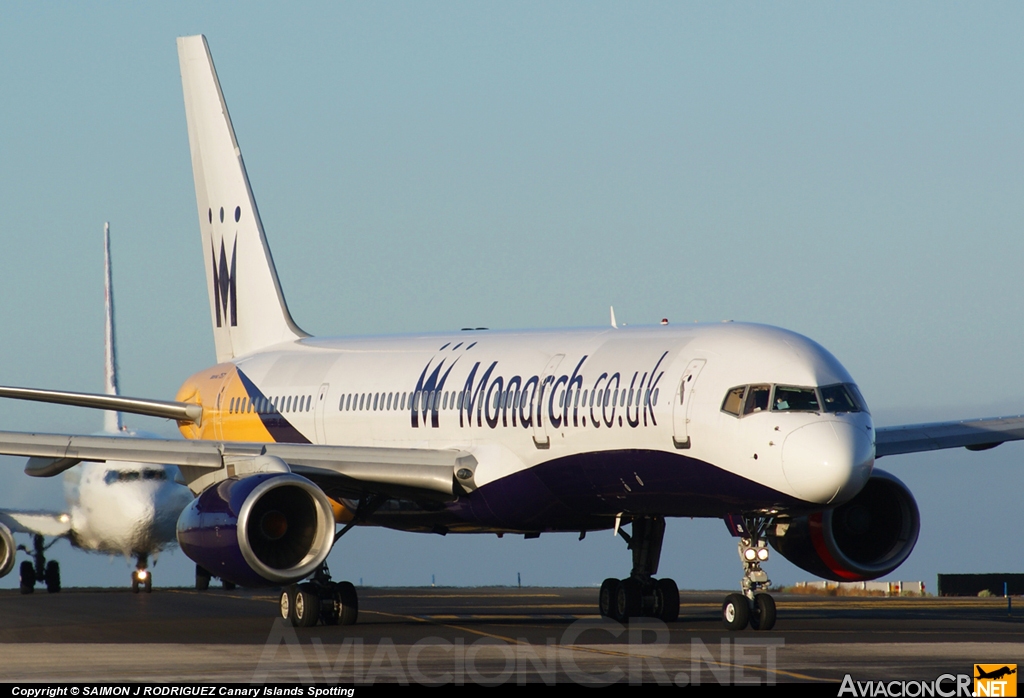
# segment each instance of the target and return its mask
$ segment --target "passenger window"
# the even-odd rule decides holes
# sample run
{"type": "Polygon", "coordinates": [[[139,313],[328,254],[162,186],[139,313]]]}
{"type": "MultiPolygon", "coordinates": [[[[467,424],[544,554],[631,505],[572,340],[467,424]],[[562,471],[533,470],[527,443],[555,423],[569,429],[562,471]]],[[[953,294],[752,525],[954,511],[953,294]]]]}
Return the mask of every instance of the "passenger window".
{"type": "Polygon", "coordinates": [[[747,393],[743,411],[744,415],[752,414],[758,412],[767,411],[769,407],[770,389],[770,385],[756,385],[750,387],[747,393]]]}
{"type": "Polygon", "coordinates": [[[729,390],[723,402],[722,411],[738,417],[743,403],[743,397],[746,386],[741,386],[729,390]]]}
{"type": "Polygon", "coordinates": [[[815,390],[811,388],[804,388],[777,386],[775,390],[773,411],[795,411],[818,412],[820,408],[815,390]]]}

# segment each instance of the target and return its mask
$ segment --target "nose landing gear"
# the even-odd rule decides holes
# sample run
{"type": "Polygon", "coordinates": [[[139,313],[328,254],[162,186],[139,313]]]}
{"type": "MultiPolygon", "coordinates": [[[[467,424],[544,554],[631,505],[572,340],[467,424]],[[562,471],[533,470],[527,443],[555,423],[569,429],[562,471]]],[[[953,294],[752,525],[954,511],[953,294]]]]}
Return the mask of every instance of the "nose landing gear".
{"type": "Polygon", "coordinates": [[[136,558],[137,561],[136,568],[132,573],[132,579],[131,584],[132,592],[137,594],[141,591],[148,593],[152,593],[152,574],[148,569],[148,556],[145,554],[139,554],[136,558]]]}
{"type": "Polygon", "coordinates": [[[770,580],[760,564],[768,560],[769,554],[766,539],[767,532],[774,523],[774,516],[744,516],[744,527],[748,537],[742,537],[738,545],[738,552],[744,568],[744,575],[741,581],[742,593],[729,594],[722,605],[722,617],[726,628],[732,631],[745,629],[748,625],[753,629],[766,631],[773,629],[776,619],[776,607],[774,599],[766,591],[770,585],[770,580]]]}
{"type": "Polygon", "coordinates": [[[621,530],[617,533],[625,539],[633,555],[633,567],[630,577],[620,580],[611,578],[604,581],[599,593],[599,607],[601,615],[620,621],[633,617],[654,617],[670,623],[679,618],[679,596],[677,584],[669,578],[656,579],[652,576],[657,573],[665,527],[664,517],[641,517],[632,521],[632,536],[621,530]]]}

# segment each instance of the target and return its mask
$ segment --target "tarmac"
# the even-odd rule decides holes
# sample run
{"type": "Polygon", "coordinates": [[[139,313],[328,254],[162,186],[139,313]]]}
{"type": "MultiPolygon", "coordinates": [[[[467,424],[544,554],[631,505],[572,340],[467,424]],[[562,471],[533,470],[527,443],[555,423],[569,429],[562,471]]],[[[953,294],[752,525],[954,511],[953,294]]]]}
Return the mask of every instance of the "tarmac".
{"type": "Polygon", "coordinates": [[[279,619],[277,591],[158,589],[148,595],[108,589],[66,589],[57,594],[0,591],[0,680],[7,682],[116,682],[313,683],[483,685],[543,683],[701,685],[721,683],[767,684],[797,682],[840,684],[848,674],[856,681],[932,681],[944,674],[971,675],[974,663],[1024,663],[1024,598],[1009,614],[1003,598],[834,597],[776,594],[779,621],[771,632],[727,632],[720,621],[720,606],[727,592],[681,592],[681,620],[671,624],[644,618],[621,624],[597,615],[597,588],[359,588],[359,621],[353,625],[294,629],[279,619]]]}

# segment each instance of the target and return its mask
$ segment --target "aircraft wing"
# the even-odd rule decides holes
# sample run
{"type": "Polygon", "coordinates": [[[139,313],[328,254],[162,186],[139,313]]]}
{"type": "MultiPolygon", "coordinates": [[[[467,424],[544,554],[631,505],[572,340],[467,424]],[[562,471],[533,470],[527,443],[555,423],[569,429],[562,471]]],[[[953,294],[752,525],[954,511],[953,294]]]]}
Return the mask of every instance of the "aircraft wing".
{"type": "Polygon", "coordinates": [[[0,509],[0,525],[6,526],[12,533],[40,534],[45,536],[60,537],[67,535],[70,531],[70,517],[66,514],[62,513],[39,511],[23,511],[0,509]]]}
{"type": "Polygon", "coordinates": [[[964,447],[970,450],[984,450],[1008,441],[1024,440],[1024,416],[994,418],[885,427],[876,428],[876,459],[885,456],[951,448],[964,447]]]}
{"type": "Polygon", "coordinates": [[[117,436],[86,436],[13,432],[0,432],[0,454],[30,456],[25,471],[30,476],[45,477],[56,475],[82,461],[104,461],[109,460],[178,465],[189,483],[204,475],[224,468],[226,478],[237,474],[259,472],[250,466],[261,456],[279,457],[296,473],[309,477],[319,484],[327,483],[336,491],[355,496],[372,493],[400,497],[452,498],[463,488],[455,482],[456,473],[464,469],[475,470],[476,459],[466,451],[291,444],[137,438],[117,436]]]}

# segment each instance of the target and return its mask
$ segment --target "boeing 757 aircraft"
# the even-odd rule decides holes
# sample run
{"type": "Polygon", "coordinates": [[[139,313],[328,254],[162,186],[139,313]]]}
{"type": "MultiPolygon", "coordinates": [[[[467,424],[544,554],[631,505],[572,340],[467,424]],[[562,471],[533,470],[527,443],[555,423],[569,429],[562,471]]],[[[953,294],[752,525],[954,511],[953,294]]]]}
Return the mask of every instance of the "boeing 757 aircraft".
{"type": "Polygon", "coordinates": [[[187,441],[0,432],[0,453],[32,455],[28,475],[52,476],[83,460],[116,459],[176,463],[196,497],[177,521],[177,540],[190,559],[220,577],[249,586],[283,586],[279,612],[298,626],[355,622],[358,601],[352,584],[332,582],[324,563],[333,545],[357,525],[378,525],[411,532],[519,534],[613,530],[629,545],[633,567],[624,577],[605,580],[599,593],[600,612],[615,619],[651,615],[671,622],[680,614],[677,584],[657,575],[667,517],[723,518],[736,535],[743,574],[741,589],[723,602],[723,620],[729,629],[771,629],[776,615],[764,566],[770,547],[814,575],[841,580],[871,580],[893,571],[910,555],[918,536],[919,514],[913,496],[898,479],[874,467],[878,457],[943,448],[983,449],[1024,437],[1024,417],[877,429],[853,377],[830,352],[809,338],[775,327],[742,323],[501,332],[483,330],[396,337],[315,338],[298,329],[287,308],[206,40],[197,36],[177,39],[217,364],[186,379],[174,402],[17,388],[0,388],[0,395],[174,418],[187,441]]]}
{"type": "MultiPolygon", "coordinates": [[[[20,564],[20,589],[22,593],[32,593],[37,582],[44,582],[49,593],[59,592],[61,585],[59,561],[45,559],[45,550],[58,539],[67,538],[73,546],[89,551],[122,555],[136,560],[131,579],[132,590],[151,592],[153,579],[148,567],[150,556],[175,543],[175,524],[180,514],[193,498],[188,488],[175,482],[177,468],[156,464],[110,460],[84,463],[65,472],[64,485],[68,512],[46,512],[0,509],[0,576],[7,576],[15,567],[17,550],[28,550],[22,546],[15,547],[13,533],[30,534],[33,540],[32,559],[20,564]],[[48,546],[45,537],[55,538],[48,546]]],[[[117,396],[118,388],[109,225],[104,226],[105,294],[105,390],[107,395],[117,396]]],[[[126,430],[120,412],[109,411],[104,414],[104,434],[127,438],[139,437],[140,433],[126,430]]]]}

